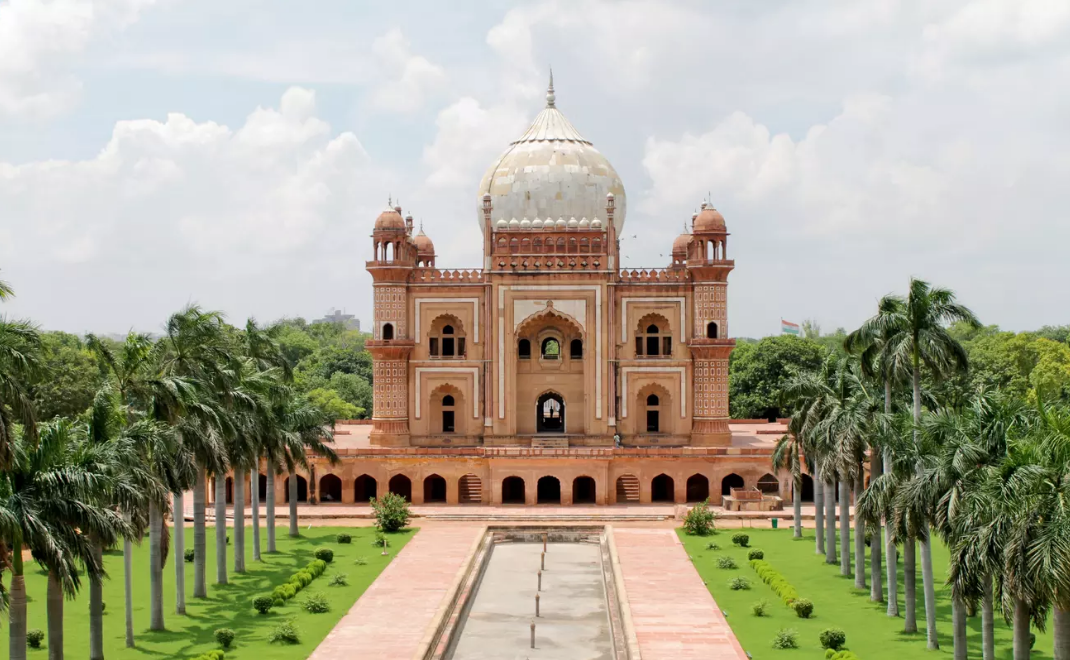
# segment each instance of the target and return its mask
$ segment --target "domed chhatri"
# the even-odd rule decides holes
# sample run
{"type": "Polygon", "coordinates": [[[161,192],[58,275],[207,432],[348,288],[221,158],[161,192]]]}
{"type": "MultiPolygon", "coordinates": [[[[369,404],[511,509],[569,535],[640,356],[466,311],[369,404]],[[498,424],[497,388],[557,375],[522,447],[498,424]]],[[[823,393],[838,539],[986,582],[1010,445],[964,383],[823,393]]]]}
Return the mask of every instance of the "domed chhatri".
{"type": "Polygon", "coordinates": [[[726,232],[726,227],[725,220],[722,214],[711,205],[703,203],[700,211],[694,220],[694,232],[698,233],[711,232],[726,232]]]}
{"type": "Polygon", "coordinates": [[[390,230],[406,230],[405,222],[399,209],[387,207],[377,218],[374,227],[377,230],[389,229],[390,230]]]}
{"type": "MultiPolygon", "coordinates": [[[[491,195],[494,217],[585,218],[605,217],[606,193],[613,193],[615,201],[614,223],[619,233],[625,221],[626,199],[623,183],[609,161],[587,140],[581,135],[557,108],[551,73],[546,106],[537,116],[527,131],[518,139],[489,167],[480,184],[477,195],[477,208],[482,209],[483,195],[491,195]]],[[[483,227],[483,216],[481,210],[478,216],[481,231],[483,227]]]]}
{"type": "Polygon", "coordinates": [[[417,248],[418,255],[424,256],[427,255],[433,256],[435,252],[433,243],[430,237],[425,234],[422,226],[419,233],[415,238],[414,241],[417,248]]]}

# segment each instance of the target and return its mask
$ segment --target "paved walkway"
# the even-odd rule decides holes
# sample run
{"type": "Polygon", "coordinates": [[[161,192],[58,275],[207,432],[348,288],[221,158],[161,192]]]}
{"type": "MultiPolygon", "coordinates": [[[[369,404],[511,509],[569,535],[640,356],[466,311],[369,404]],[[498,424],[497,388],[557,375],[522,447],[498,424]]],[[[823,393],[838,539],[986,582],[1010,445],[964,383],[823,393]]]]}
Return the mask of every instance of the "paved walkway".
{"type": "Polygon", "coordinates": [[[643,660],[697,659],[710,660],[746,660],[746,655],[717,605],[692,564],[674,531],[661,529],[615,528],[614,533],[618,556],[633,623],[643,660]]]}
{"type": "Polygon", "coordinates": [[[310,656],[310,660],[348,660],[357,657],[369,660],[407,660],[412,658],[474,544],[483,528],[478,525],[453,524],[424,528],[407,544],[310,656]]]}

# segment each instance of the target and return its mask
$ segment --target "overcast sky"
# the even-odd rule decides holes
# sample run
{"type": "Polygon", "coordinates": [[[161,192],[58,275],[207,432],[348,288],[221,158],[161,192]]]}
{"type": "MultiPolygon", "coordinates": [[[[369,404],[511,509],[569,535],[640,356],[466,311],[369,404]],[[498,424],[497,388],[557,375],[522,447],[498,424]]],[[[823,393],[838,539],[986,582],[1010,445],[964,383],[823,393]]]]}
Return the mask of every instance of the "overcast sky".
{"type": "Polygon", "coordinates": [[[609,158],[625,182],[629,207],[622,248],[625,266],[665,267],[673,238],[707,195],[726,216],[736,268],[730,279],[730,328],[737,337],[775,334],[780,320],[814,319],[827,331],[860,323],[884,293],[904,290],[912,274],[954,289],[984,322],[1015,330],[1070,322],[1070,4],[1064,0],[663,2],[604,1],[359,3],[341,0],[0,0],[0,277],[18,293],[0,312],[71,332],[157,331],[168,314],[190,301],[224,311],[232,321],[319,316],[336,306],[371,321],[371,281],[364,268],[373,220],[392,194],[435,241],[439,266],[480,267],[475,189],[485,169],[542,107],[548,67],[553,65],[558,108],[609,158]]]}

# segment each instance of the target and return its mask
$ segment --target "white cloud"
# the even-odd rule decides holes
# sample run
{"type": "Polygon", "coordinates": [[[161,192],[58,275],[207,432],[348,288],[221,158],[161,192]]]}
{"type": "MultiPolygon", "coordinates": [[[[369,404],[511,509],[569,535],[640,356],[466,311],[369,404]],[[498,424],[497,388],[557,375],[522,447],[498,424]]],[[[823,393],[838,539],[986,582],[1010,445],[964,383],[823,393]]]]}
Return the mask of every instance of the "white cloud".
{"type": "Polygon", "coordinates": [[[411,42],[396,28],[375,39],[372,45],[372,52],[384,72],[388,74],[386,79],[372,91],[372,102],[377,108],[388,111],[411,112],[421,109],[427,97],[441,90],[447,79],[444,69],[422,56],[413,54],[411,50],[411,42]]]}
{"type": "Polygon", "coordinates": [[[65,111],[77,101],[81,90],[81,83],[73,72],[80,56],[93,40],[121,30],[137,19],[140,12],[156,0],[10,0],[0,5],[0,115],[46,117],[65,111]]]}

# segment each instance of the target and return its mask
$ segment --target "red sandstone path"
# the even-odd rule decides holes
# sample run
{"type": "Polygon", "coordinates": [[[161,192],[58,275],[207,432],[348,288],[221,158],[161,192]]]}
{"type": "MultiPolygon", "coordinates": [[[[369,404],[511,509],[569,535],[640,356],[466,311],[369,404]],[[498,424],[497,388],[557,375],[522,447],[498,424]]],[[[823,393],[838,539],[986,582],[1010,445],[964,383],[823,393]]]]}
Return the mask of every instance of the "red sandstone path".
{"type": "Polygon", "coordinates": [[[690,560],[675,531],[663,529],[614,528],[616,548],[633,624],[643,660],[697,659],[710,660],[746,660],[746,655],[714,600],[690,560]]]}
{"type": "Polygon", "coordinates": [[[349,660],[357,657],[368,660],[407,660],[412,658],[474,544],[482,532],[483,526],[456,524],[425,526],[407,544],[310,656],[310,660],[349,660]]]}

